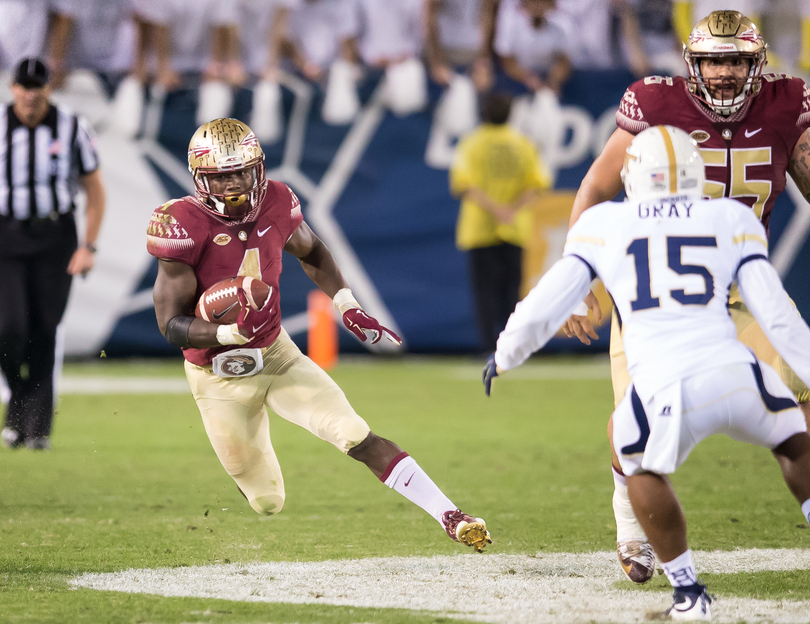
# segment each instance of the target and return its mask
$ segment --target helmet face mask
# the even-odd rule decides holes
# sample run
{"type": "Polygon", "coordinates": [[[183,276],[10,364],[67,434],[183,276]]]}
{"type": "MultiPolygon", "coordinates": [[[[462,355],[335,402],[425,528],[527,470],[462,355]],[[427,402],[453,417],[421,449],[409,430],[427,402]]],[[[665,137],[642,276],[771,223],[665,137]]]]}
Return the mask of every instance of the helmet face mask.
{"type": "Polygon", "coordinates": [[[738,11],[715,11],[698,23],[692,31],[684,47],[683,55],[688,67],[690,91],[720,116],[728,116],[740,109],[747,99],[756,95],[760,89],[762,72],[767,62],[767,47],[756,25],[738,11]],[[747,73],[732,70],[733,76],[720,77],[706,76],[701,62],[708,59],[718,62],[740,59],[748,61],[747,73]],[[733,95],[727,93],[733,89],[733,95]]]}
{"type": "Polygon", "coordinates": [[[670,126],[654,126],[638,134],[632,141],[626,152],[621,174],[628,200],[639,201],[686,195],[695,196],[702,195],[705,178],[704,162],[693,140],[683,130],[670,126]]]}
{"type": "Polygon", "coordinates": [[[266,189],[264,154],[254,134],[246,124],[234,119],[217,119],[200,126],[191,139],[188,152],[189,169],[193,176],[197,194],[204,206],[221,217],[231,219],[245,219],[257,208],[266,189]]]}

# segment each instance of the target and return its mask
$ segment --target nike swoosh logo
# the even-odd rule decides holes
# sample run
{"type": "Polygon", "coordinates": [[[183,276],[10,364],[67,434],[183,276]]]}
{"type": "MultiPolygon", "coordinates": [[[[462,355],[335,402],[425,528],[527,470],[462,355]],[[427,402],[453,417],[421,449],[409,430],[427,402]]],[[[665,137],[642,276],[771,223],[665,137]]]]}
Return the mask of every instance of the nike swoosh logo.
{"type": "Polygon", "coordinates": [[[265,321],[264,323],[257,327],[253,326],[252,330],[254,334],[256,333],[270,321],[265,321]]]}
{"type": "Polygon", "coordinates": [[[261,237],[268,231],[273,227],[271,226],[269,226],[263,230],[260,230],[257,232],[259,237],[261,237]]]}
{"type": "Polygon", "coordinates": [[[230,305],[230,306],[220,313],[213,311],[212,314],[214,320],[219,320],[227,314],[231,310],[240,303],[236,301],[230,305]]]}
{"type": "Polygon", "coordinates": [[[758,129],[753,131],[749,133],[749,131],[745,129],[745,134],[744,132],[746,138],[749,138],[760,132],[763,129],[761,128],[758,129]]]}
{"type": "Polygon", "coordinates": [[[414,472],[404,484],[404,487],[408,487],[412,479],[415,474],[414,472]]]}

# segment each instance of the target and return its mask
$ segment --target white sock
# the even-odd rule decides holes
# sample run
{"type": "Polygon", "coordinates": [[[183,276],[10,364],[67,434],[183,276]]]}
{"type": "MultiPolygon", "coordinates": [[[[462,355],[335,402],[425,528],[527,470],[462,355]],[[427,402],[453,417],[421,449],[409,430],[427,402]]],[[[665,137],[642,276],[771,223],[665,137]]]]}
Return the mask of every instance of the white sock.
{"type": "Polygon", "coordinates": [[[432,481],[408,453],[402,453],[393,460],[380,479],[390,488],[396,491],[431,515],[443,526],[442,516],[445,512],[456,510],[456,506],[449,499],[432,481]]]}
{"type": "Polygon", "coordinates": [[[810,499],[808,499],[801,505],[801,509],[804,516],[808,522],[809,524],[810,522],[810,499]]]}
{"type": "Polygon", "coordinates": [[[686,551],[670,562],[660,564],[673,587],[681,587],[697,584],[697,579],[691,549],[686,551]]]}
{"type": "Polygon", "coordinates": [[[613,498],[613,506],[617,529],[617,542],[632,540],[647,541],[647,537],[643,529],[637,520],[632,508],[629,498],[626,482],[626,477],[622,474],[618,473],[614,467],[612,467],[615,488],[613,498]]]}

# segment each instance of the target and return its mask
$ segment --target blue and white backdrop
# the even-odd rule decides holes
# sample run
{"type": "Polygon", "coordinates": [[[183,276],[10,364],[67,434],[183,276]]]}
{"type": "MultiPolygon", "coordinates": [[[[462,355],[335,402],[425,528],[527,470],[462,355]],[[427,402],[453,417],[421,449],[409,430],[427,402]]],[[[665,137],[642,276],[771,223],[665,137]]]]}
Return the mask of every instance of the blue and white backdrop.
{"type": "MultiPolygon", "coordinates": [[[[465,256],[454,247],[454,227],[459,203],[448,192],[447,171],[457,139],[444,130],[435,105],[440,92],[431,90],[431,104],[425,112],[397,118],[385,108],[379,81],[369,81],[363,91],[361,112],[350,126],[327,126],[320,118],[322,92],[290,76],[284,79],[285,133],[277,143],[266,146],[268,176],[288,183],[302,200],[305,218],[332,250],[359,300],[372,314],[404,336],[409,352],[477,352],[477,342],[465,256]]],[[[128,140],[110,128],[111,107],[91,77],[78,75],[61,100],[85,111],[98,130],[103,173],[108,195],[108,209],[98,246],[97,270],[75,282],[63,327],[67,355],[170,355],[178,352],[161,337],[155,322],[151,291],[157,264],[145,251],[145,228],[153,209],[171,197],[194,192],[186,164],[187,143],[196,126],[197,90],[183,90],[152,100],[145,110],[142,138],[128,140]]],[[[559,118],[563,128],[555,147],[556,189],[575,189],[614,128],[613,115],[632,75],[622,72],[585,72],[576,74],[564,92],[559,118]]],[[[772,258],[805,319],[810,317],[810,290],[807,286],[810,269],[810,208],[792,184],[777,202],[772,221],[772,258]]],[[[312,286],[295,260],[288,258],[281,282],[283,325],[295,338],[303,340],[306,330],[305,300],[312,286]]],[[[544,230],[547,268],[560,254],[566,226],[564,221],[544,230]]],[[[248,120],[251,107],[251,91],[243,90],[235,94],[233,115],[248,120]]],[[[558,338],[548,347],[556,350],[583,349],[577,342],[558,338]]],[[[346,332],[341,339],[341,348],[360,350],[359,344],[346,332]]],[[[591,350],[607,348],[607,328],[591,350]]]]}

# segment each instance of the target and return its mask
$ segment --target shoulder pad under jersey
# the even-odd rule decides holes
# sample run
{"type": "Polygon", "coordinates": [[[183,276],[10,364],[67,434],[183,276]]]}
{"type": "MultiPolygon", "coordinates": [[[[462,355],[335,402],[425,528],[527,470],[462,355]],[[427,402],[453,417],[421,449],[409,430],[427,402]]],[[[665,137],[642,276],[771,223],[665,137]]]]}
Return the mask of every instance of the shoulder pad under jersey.
{"type": "Polygon", "coordinates": [[[623,96],[616,114],[616,120],[618,127],[635,135],[648,128],[651,124],[645,112],[658,110],[671,104],[672,94],[684,89],[684,79],[679,77],[649,76],[630,85],[623,96]]]}
{"type": "Polygon", "coordinates": [[[200,226],[196,213],[198,208],[186,198],[172,200],[155,209],[147,227],[147,249],[150,254],[156,257],[169,259],[182,260],[189,254],[195,245],[195,235],[200,226]]]}

